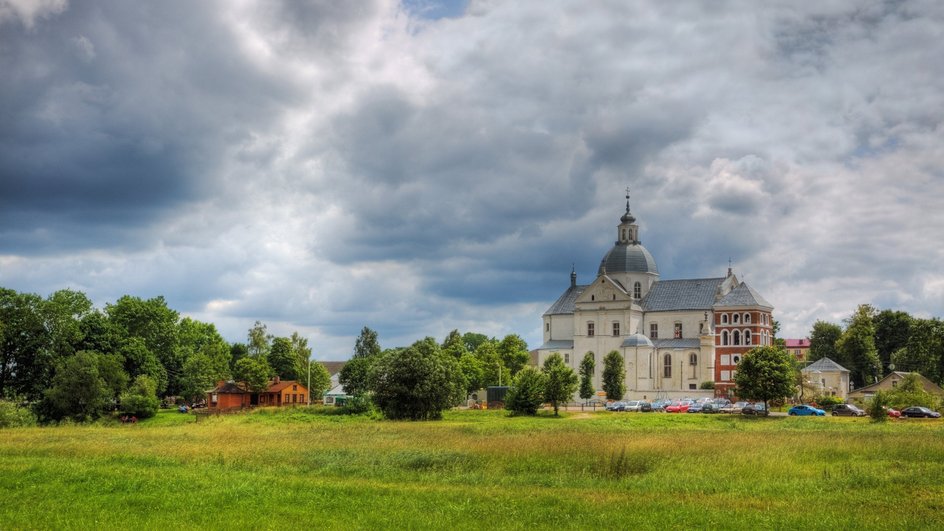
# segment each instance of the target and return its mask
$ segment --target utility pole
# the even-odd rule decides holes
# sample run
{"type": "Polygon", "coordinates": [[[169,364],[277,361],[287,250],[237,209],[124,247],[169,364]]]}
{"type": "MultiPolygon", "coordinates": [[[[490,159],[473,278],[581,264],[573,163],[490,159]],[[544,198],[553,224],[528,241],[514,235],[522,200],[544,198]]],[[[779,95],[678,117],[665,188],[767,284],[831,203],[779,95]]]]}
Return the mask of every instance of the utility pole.
{"type": "Polygon", "coordinates": [[[311,388],[310,384],[311,372],[311,360],[309,356],[308,361],[308,371],[307,386],[308,390],[307,397],[307,405],[310,406],[311,402],[311,388]]]}

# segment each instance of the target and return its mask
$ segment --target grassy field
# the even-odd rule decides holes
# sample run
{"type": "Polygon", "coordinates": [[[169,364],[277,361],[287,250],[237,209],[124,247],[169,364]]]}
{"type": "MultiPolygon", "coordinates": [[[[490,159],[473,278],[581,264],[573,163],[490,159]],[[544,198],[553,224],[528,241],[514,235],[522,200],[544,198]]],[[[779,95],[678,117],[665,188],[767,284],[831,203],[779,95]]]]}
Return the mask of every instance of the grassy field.
{"type": "Polygon", "coordinates": [[[944,528],[944,422],[913,420],[875,424],[860,418],[750,418],[703,415],[568,413],[562,418],[510,418],[498,411],[460,411],[448,413],[444,421],[416,423],[327,415],[316,407],[194,420],[194,416],[168,412],[134,426],[105,425],[0,430],[0,529],[61,528],[309,528],[327,529],[454,528],[461,529],[530,528],[630,529],[639,528],[944,528]]]}

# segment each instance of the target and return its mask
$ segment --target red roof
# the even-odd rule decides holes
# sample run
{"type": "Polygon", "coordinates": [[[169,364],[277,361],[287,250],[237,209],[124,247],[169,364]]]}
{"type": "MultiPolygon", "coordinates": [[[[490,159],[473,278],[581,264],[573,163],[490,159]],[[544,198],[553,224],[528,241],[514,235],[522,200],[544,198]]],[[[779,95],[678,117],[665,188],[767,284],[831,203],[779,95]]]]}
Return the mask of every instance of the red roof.
{"type": "Polygon", "coordinates": [[[286,381],[278,381],[280,382],[271,381],[267,390],[267,392],[274,393],[279,392],[292,385],[297,385],[303,390],[307,392],[307,388],[302,384],[297,381],[291,380],[286,381]]]}
{"type": "Polygon", "coordinates": [[[785,339],[785,344],[787,348],[810,348],[810,341],[807,337],[803,339],[785,339]]]}

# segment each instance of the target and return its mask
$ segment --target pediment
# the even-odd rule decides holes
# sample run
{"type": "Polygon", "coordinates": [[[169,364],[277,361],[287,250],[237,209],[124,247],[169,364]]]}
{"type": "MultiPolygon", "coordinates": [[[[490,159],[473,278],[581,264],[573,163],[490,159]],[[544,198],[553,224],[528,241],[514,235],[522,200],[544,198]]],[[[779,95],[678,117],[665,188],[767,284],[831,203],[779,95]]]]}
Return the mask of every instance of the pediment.
{"type": "Polygon", "coordinates": [[[608,277],[604,275],[597,278],[594,283],[587,287],[583,292],[576,300],[576,304],[587,303],[618,302],[630,302],[632,300],[628,293],[623,289],[621,285],[608,277]]]}

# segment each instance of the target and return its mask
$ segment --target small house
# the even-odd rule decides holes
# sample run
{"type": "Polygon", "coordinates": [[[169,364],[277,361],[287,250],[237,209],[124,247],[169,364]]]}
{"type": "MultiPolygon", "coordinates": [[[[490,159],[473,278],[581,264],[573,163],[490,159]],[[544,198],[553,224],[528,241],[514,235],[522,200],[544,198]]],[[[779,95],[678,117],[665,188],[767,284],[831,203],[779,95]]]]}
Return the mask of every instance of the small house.
{"type": "Polygon", "coordinates": [[[282,381],[277,377],[270,381],[265,391],[257,393],[249,391],[244,384],[231,381],[227,382],[222,381],[218,383],[216,387],[207,393],[207,407],[213,409],[221,409],[244,408],[254,406],[282,406],[307,404],[309,397],[308,389],[302,383],[292,380],[282,381]]]}
{"type": "Polygon", "coordinates": [[[825,357],[814,362],[801,370],[802,377],[810,386],[824,396],[836,396],[843,399],[847,397],[849,391],[850,379],[850,371],[829,358],[825,357]]]}
{"type": "Polygon", "coordinates": [[[919,384],[927,392],[937,397],[944,397],[944,390],[929,379],[917,373],[895,371],[890,373],[882,379],[875,383],[852,391],[848,394],[850,399],[865,400],[869,400],[874,396],[877,391],[890,391],[895,389],[905,377],[911,374],[917,375],[919,384]]]}

